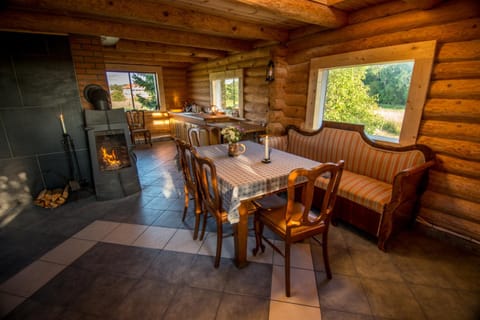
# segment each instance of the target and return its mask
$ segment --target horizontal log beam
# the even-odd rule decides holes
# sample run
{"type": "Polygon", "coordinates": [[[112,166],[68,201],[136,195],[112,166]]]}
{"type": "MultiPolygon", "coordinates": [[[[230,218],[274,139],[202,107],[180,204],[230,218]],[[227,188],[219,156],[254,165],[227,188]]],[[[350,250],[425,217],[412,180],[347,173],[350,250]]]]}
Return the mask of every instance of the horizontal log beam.
{"type": "Polygon", "coordinates": [[[473,99],[469,100],[465,99],[428,99],[424,108],[423,115],[423,119],[431,119],[455,121],[460,121],[480,123],[480,105],[478,101],[473,99]]]}
{"type": "Polygon", "coordinates": [[[457,79],[476,78],[480,78],[480,59],[475,61],[466,61],[448,62],[438,63],[434,66],[432,74],[432,80],[457,79]]]}
{"type": "Polygon", "coordinates": [[[479,242],[480,238],[480,224],[466,220],[460,219],[456,217],[446,214],[440,211],[426,208],[421,208],[419,212],[419,217],[416,219],[422,219],[426,222],[438,227],[451,231],[464,237],[474,239],[479,242]]]}
{"type": "Polygon", "coordinates": [[[104,58],[107,62],[109,58],[110,59],[123,59],[127,60],[147,61],[158,62],[163,61],[178,62],[201,63],[207,60],[204,58],[192,57],[175,55],[169,54],[160,54],[144,53],[140,51],[136,53],[130,52],[119,52],[115,49],[110,48],[106,48],[103,50],[104,54],[104,58]]]}
{"type": "MultiPolygon", "coordinates": [[[[287,60],[291,65],[300,64],[309,61],[311,58],[324,56],[367,49],[428,40],[435,39],[440,42],[463,41],[473,40],[479,37],[480,33],[478,26],[480,22],[479,18],[465,20],[439,25],[416,28],[406,31],[401,31],[379,35],[375,34],[365,38],[361,38],[343,42],[336,42],[332,41],[332,44],[328,44],[316,46],[313,44],[302,50],[292,53],[287,60]]],[[[310,40],[303,40],[308,43],[310,40]]],[[[338,38],[342,38],[339,33],[338,38]]]]}
{"type": "Polygon", "coordinates": [[[429,177],[428,190],[430,190],[441,193],[446,194],[453,197],[460,198],[469,201],[476,202],[480,202],[480,190],[479,186],[478,179],[474,179],[456,175],[437,171],[435,170],[429,170],[429,177]]]}
{"type": "Polygon", "coordinates": [[[348,19],[350,24],[354,24],[367,21],[384,17],[389,16],[393,16],[400,13],[404,12],[409,11],[416,8],[415,4],[407,3],[403,1],[390,1],[388,2],[379,4],[375,6],[370,6],[350,13],[348,19]]]}
{"type": "Polygon", "coordinates": [[[444,138],[451,139],[468,140],[466,141],[480,142],[480,125],[477,123],[470,123],[447,121],[428,120],[424,120],[420,125],[419,134],[427,136],[444,138]]]}
{"type": "Polygon", "coordinates": [[[421,136],[417,139],[417,143],[426,145],[434,151],[438,153],[442,153],[460,158],[467,160],[471,160],[480,161],[480,143],[473,142],[467,141],[444,138],[431,137],[427,136],[421,136]]]}
{"type": "Polygon", "coordinates": [[[242,21],[237,21],[196,11],[183,9],[157,2],[143,1],[139,3],[135,1],[125,0],[106,1],[102,0],[64,0],[60,1],[54,0],[12,0],[8,3],[16,7],[25,8],[30,10],[35,9],[54,11],[61,13],[77,14],[84,16],[92,16],[103,19],[115,19],[144,24],[148,23],[155,27],[171,27],[184,30],[193,30],[197,33],[202,33],[213,34],[237,38],[250,39],[260,39],[282,41],[287,40],[288,35],[287,31],[265,25],[260,25],[242,21]]]}
{"type": "Polygon", "coordinates": [[[253,6],[253,7],[265,9],[276,13],[282,16],[312,24],[333,28],[337,28],[346,25],[347,21],[347,15],[345,12],[317,3],[306,0],[284,0],[280,1],[276,0],[236,0],[239,2],[253,6]]]}
{"type": "Polygon", "coordinates": [[[472,40],[470,41],[463,41],[440,44],[438,52],[436,59],[437,62],[445,62],[463,60],[473,60],[480,59],[480,40],[472,40]]]}
{"type": "Polygon", "coordinates": [[[114,49],[119,52],[135,52],[161,54],[167,54],[194,57],[211,59],[215,59],[222,58],[226,56],[226,51],[220,50],[213,50],[189,47],[169,45],[159,43],[138,41],[132,40],[120,39],[120,41],[115,45],[114,49]]]}
{"type": "Polygon", "coordinates": [[[443,194],[428,190],[422,196],[421,201],[421,205],[424,207],[436,210],[441,211],[450,215],[475,222],[480,223],[480,215],[477,214],[480,212],[480,203],[476,202],[469,201],[462,199],[443,194]]]}
{"type": "Polygon", "coordinates": [[[408,4],[412,5],[420,9],[430,9],[442,2],[444,0],[401,0],[408,4]]]}
{"type": "Polygon", "coordinates": [[[261,48],[253,51],[238,54],[234,55],[221,59],[209,62],[203,63],[198,64],[191,67],[191,70],[195,70],[208,69],[208,70],[229,65],[234,63],[243,62],[247,61],[261,58],[270,57],[270,48],[261,48]]]}
{"type": "Polygon", "coordinates": [[[106,35],[118,37],[125,39],[164,43],[167,44],[194,47],[235,52],[247,51],[251,49],[250,42],[241,40],[221,37],[196,34],[189,32],[177,31],[151,27],[114,22],[96,20],[84,18],[74,18],[63,16],[50,14],[30,13],[11,10],[0,10],[0,30],[19,31],[67,34],[79,34],[95,36],[106,35]]]}
{"type": "MultiPolygon", "coordinates": [[[[364,38],[378,35],[382,35],[390,33],[394,34],[409,33],[414,29],[434,25],[443,25],[463,19],[474,18],[478,17],[476,12],[480,12],[480,4],[476,1],[467,1],[468,5],[459,6],[456,2],[448,2],[436,9],[427,11],[415,10],[406,12],[393,16],[385,17],[361,23],[346,26],[342,28],[317,34],[297,40],[288,42],[288,46],[293,52],[311,47],[332,44],[354,40],[364,40],[364,38]]],[[[434,37],[429,37],[425,39],[437,39],[434,37]]]]}
{"type": "Polygon", "coordinates": [[[436,154],[436,163],[435,168],[436,170],[453,174],[472,178],[480,180],[480,161],[472,161],[460,159],[456,157],[443,154],[436,154]]]}
{"type": "Polygon", "coordinates": [[[431,81],[428,96],[431,98],[472,99],[480,99],[480,79],[472,79],[460,80],[454,79],[456,80],[439,80],[431,81]]]}
{"type": "Polygon", "coordinates": [[[124,71],[125,67],[140,66],[145,66],[149,67],[154,66],[163,67],[167,67],[183,69],[187,68],[191,63],[173,62],[169,62],[165,61],[161,62],[154,62],[146,63],[142,61],[126,61],[122,59],[112,59],[107,62],[105,62],[105,66],[106,70],[111,71],[124,71]]]}
{"type": "MultiPolygon", "coordinates": [[[[208,69],[204,69],[205,71],[210,72],[217,72],[230,70],[241,69],[241,68],[246,69],[251,68],[266,67],[270,59],[269,57],[263,57],[265,58],[260,58],[249,60],[243,61],[239,61],[231,64],[221,65],[220,65],[216,67],[212,67],[208,69]]],[[[194,68],[199,65],[198,64],[194,65],[190,68],[194,68]]],[[[198,70],[193,70],[196,71],[198,70]]]]}

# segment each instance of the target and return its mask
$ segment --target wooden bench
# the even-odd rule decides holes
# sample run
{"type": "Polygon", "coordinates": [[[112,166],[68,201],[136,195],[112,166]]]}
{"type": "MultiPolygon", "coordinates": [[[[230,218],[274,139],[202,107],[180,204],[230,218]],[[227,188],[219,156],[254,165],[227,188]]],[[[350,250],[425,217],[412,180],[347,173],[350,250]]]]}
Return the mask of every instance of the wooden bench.
{"type": "MultiPolygon", "coordinates": [[[[385,250],[386,242],[393,233],[411,224],[414,220],[419,204],[419,199],[426,187],[428,170],[434,163],[432,150],[423,145],[416,145],[405,147],[392,147],[376,144],[365,135],[363,125],[358,125],[324,121],[322,128],[313,132],[305,132],[293,126],[286,127],[286,136],[269,137],[269,145],[274,148],[289,152],[321,162],[336,162],[340,160],[345,160],[345,168],[339,188],[337,200],[333,216],[333,220],[341,219],[369,233],[378,238],[378,246],[381,250],[385,250]]],[[[314,199],[321,199],[324,183],[320,178],[316,184],[317,188],[315,192],[319,193],[314,199]]]]}

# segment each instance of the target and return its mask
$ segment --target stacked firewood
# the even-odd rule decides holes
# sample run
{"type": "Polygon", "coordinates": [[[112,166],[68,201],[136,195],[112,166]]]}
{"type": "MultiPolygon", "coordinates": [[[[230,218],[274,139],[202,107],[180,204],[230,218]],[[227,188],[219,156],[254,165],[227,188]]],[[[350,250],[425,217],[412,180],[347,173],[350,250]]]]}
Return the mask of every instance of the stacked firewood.
{"type": "Polygon", "coordinates": [[[34,203],[38,206],[46,208],[55,208],[65,203],[68,197],[69,193],[69,186],[67,185],[64,189],[58,188],[59,189],[48,190],[46,189],[42,190],[35,200],[34,203]]]}

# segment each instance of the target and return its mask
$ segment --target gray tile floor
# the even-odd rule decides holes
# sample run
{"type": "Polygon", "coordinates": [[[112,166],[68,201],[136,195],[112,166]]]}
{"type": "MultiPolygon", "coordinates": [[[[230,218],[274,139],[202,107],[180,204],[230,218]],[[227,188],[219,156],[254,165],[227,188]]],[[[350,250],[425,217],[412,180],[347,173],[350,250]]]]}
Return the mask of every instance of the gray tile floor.
{"type": "MultiPolygon", "coordinates": [[[[265,319],[296,318],[299,314],[289,314],[275,308],[278,303],[271,296],[273,265],[253,262],[245,269],[237,270],[229,258],[223,258],[219,269],[214,269],[212,256],[113,243],[108,242],[87,243],[84,254],[68,265],[59,269],[58,274],[32,294],[7,315],[5,319],[265,319]]],[[[322,319],[480,319],[480,257],[478,247],[420,227],[403,233],[393,239],[388,254],[378,250],[373,239],[341,223],[330,231],[330,258],[333,274],[333,280],[326,280],[319,246],[313,241],[310,246],[322,319]]],[[[123,223],[127,226],[157,226],[163,230],[192,229],[193,221],[191,217],[183,224],[180,218],[183,206],[181,174],[176,170],[174,145],[171,141],[155,142],[153,148],[140,147],[136,150],[143,192],[120,200],[99,202],[88,192],[74,193],[66,205],[53,210],[31,207],[25,210],[7,226],[0,230],[0,284],[4,283],[26,267],[36,263],[42,256],[97,220],[123,223]]],[[[14,297],[0,290],[0,312],[14,297]]]]}

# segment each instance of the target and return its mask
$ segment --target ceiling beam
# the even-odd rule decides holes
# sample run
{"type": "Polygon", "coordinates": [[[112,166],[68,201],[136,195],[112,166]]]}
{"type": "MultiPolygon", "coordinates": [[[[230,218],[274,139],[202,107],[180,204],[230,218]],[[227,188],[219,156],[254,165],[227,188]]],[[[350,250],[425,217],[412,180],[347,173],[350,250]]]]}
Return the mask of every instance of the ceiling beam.
{"type": "Polygon", "coordinates": [[[105,61],[105,66],[106,70],[111,71],[123,71],[127,70],[126,66],[149,66],[147,67],[156,66],[168,68],[178,68],[183,69],[187,68],[191,65],[190,63],[174,62],[159,61],[159,62],[138,60],[132,61],[126,61],[122,59],[110,59],[105,61]]]}
{"type": "Polygon", "coordinates": [[[185,30],[195,30],[195,32],[219,35],[235,38],[252,39],[260,39],[282,41],[286,41],[288,37],[288,32],[277,28],[245,22],[236,21],[234,20],[178,8],[163,4],[146,1],[116,0],[107,1],[103,0],[64,0],[60,1],[56,0],[10,0],[9,5],[30,10],[41,9],[65,13],[78,14],[89,16],[93,16],[101,18],[126,20],[144,24],[147,23],[161,27],[168,27],[185,30]]]}
{"type": "Polygon", "coordinates": [[[125,59],[126,61],[133,60],[141,60],[159,62],[163,61],[178,62],[197,63],[206,62],[208,59],[203,58],[183,56],[177,55],[164,54],[160,54],[144,53],[140,51],[136,52],[120,52],[113,48],[104,48],[103,51],[105,60],[109,58],[116,59],[125,59]]]}
{"type": "Polygon", "coordinates": [[[422,9],[430,9],[437,5],[438,4],[444,0],[404,0],[402,1],[417,8],[422,9]]]}
{"type": "Polygon", "coordinates": [[[147,42],[122,39],[115,45],[115,49],[119,52],[140,52],[144,53],[167,54],[171,54],[184,56],[204,58],[211,59],[222,58],[227,55],[225,51],[196,48],[179,46],[167,45],[159,43],[147,42]]]}
{"type": "Polygon", "coordinates": [[[319,25],[330,28],[336,28],[341,27],[347,24],[347,14],[340,10],[329,7],[325,5],[307,0],[236,0],[236,1],[256,7],[269,10],[283,16],[293,19],[302,21],[307,23],[319,25]]]}
{"type": "Polygon", "coordinates": [[[4,30],[34,32],[60,33],[71,34],[79,34],[96,36],[105,35],[118,37],[122,39],[138,40],[142,41],[157,42],[167,44],[236,52],[248,51],[252,48],[252,44],[248,41],[209,35],[196,34],[189,32],[177,31],[145,26],[123,23],[82,18],[74,18],[66,16],[41,13],[34,13],[6,9],[8,10],[0,10],[0,29],[4,30]]]}

